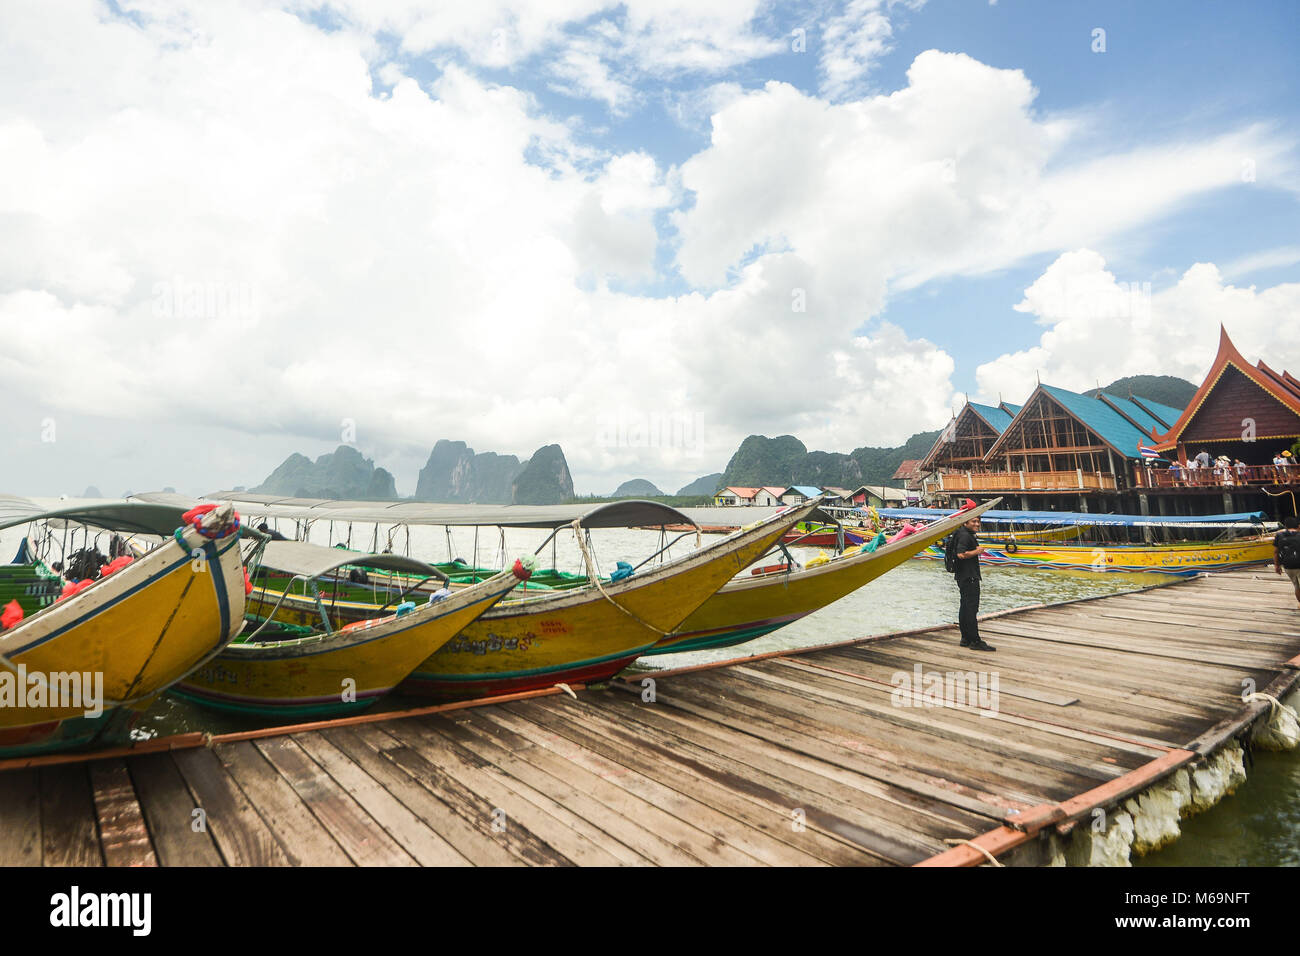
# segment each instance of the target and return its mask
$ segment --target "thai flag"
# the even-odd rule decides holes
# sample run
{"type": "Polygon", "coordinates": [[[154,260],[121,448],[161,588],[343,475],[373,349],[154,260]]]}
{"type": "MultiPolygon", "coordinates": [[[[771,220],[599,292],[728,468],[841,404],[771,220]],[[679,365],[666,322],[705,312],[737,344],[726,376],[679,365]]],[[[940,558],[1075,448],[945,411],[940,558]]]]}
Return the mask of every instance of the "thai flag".
{"type": "Polygon", "coordinates": [[[1138,446],[1139,452],[1143,458],[1149,461],[1158,458],[1159,456],[1158,452],[1153,448],[1145,447],[1141,441],[1139,441],[1138,446]]]}

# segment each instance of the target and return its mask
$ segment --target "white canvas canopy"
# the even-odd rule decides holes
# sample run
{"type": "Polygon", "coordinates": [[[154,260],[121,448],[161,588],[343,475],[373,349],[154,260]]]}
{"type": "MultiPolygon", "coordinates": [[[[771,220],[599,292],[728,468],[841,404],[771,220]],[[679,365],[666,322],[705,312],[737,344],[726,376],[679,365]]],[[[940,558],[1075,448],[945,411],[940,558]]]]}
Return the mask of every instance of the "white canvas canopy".
{"type": "Polygon", "coordinates": [[[362,566],[369,569],[396,571],[447,580],[447,576],[433,566],[417,559],[391,553],[383,554],[367,553],[294,541],[269,541],[265,543],[260,563],[264,567],[308,578],[315,578],[345,566],[362,566]]]}
{"type": "MultiPolygon", "coordinates": [[[[695,526],[694,520],[679,510],[658,502],[634,499],[591,505],[551,505],[543,506],[452,504],[405,501],[390,502],[358,501],[281,497],[245,492],[224,491],[206,495],[204,501],[231,501],[243,513],[260,517],[296,520],[414,525],[557,529],[580,519],[582,527],[589,529],[643,527],[684,524],[695,526]]],[[[134,500],[177,505],[189,501],[193,506],[197,501],[169,493],[148,493],[133,496],[134,500]]]]}

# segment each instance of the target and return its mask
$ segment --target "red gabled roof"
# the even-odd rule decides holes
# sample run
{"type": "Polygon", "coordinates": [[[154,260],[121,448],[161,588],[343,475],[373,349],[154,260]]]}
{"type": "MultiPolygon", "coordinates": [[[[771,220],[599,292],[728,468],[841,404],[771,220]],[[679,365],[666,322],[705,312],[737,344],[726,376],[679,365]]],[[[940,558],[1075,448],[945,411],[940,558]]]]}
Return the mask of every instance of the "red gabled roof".
{"type": "Polygon", "coordinates": [[[909,479],[917,477],[921,459],[904,460],[898,468],[895,473],[891,476],[891,480],[900,479],[909,479]]]}
{"type": "Polygon", "coordinates": [[[1261,361],[1253,366],[1243,357],[1230,340],[1225,327],[1221,325],[1218,352],[1203,382],[1175,424],[1163,435],[1152,433],[1156,450],[1166,451],[1175,449],[1183,432],[1207,400],[1225,369],[1231,365],[1295,414],[1300,415],[1300,383],[1287,373],[1278,374],[1261,361]]]}
{"type": "Polygon", "coordinates": [[[735,494],[737,497],[746,499],[753,498],[761,489],[756,487],[736,486],[728,486],[716,494],[729,492],[735,494]]]}

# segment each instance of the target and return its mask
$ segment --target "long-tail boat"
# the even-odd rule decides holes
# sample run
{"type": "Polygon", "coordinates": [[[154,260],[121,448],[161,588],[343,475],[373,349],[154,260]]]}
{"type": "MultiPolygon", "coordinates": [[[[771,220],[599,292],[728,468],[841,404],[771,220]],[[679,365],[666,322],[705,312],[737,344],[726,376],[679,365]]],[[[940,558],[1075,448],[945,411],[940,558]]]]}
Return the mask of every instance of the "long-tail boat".
{"type": "Polygon", "coordinates": [[[786,560],[781,564],[757,568],[749,575],[743,575],[728,582],[667,636],[645,653],[651,655],[733,646],[761,637],[835,602],[937,543],[962,524],[992,508],[996,502],[955,512],[944,512],[941,518],[909,532],[903,530],[890,542],[881,534],[834,557],[818,557],[801,566],[786,549],[786,560]]]}
{"type": "MultiPolygon", "coordinates": [[[[1269,561],[1273,556],[1272,540],[1266,533],[1266,518],[1262,512],[1210,515],[1151,516],[1062,512],[990,511],[984,518],[980,539],[987,549],[980,562],[991,565],[1057,571],[1091,573],[1135,573],[1186,576],[1231,569],[1269,561]],[[1170,537],[1191,533],[1213,536],[1213,540],[1146,541],[1142,537],[1170,537]],[[1072,535],[1071,541],[1043,540],[1051,535],[1072,535]]],[[[934,509],[879,509],[880,517],[910,520],[930,518],[939,512],[934,509]]],[[[918,553],[918,557],[942,559],[942,551],[935,546],[918,553]]]]}
{"type": "Polygon", "coordinates": [[[499,695],[562,683],[590,683],[610,678],[673,632],[693,612],[730,579],[774,545],[788,528],[817,509],[818,499],[744,528],[688,555],[606,585],[593,575],[590,586],[502,603],[421,664],[401,688],[405,693],[442,699],[499,695]]]}
{"type": "Polygon", "coordinates": [[[290,581],[306,582],[314,592],[317,629],[279,622],[273,607],[263,615],[257,613],[267,599],[249,609],[253,620],[262,619],[257,628],[226,647],[220,654],[185,678],[171,693],[205,706],[228,711],[283,717],[334,716],[362,710],[389,692],[424,660],[529,577],[534,562],[531,556],[481,582],[452,592],[442,590],[428,595],[411,587],[410,593],[422,600],[398,603],[395,608],[370,608],[371,617],[336,627],[315,586],[316,580],[345,566],[398,571],[417,578],[444,581],[446,577],[426,563],[394,554],[363,554],[299,542],[273,541],[266,544],[259,565],[290,574],[290,581]]]}
{"type": "Polygon", "coordinates": [[[242,569],[239,517],[229,505],[215,505],[187,515],[175,508],[135,502],[100,503],[49,509],[26,498],[0,498],[0,529],[30,524],[34,527],[19,556],[27,560],[7,567],[4,577],[22,579],[39,567],[42,581],[51,573],[68,577],[64,595],[51,603],[38,595],[30,616],[16,597],[6,609],[0,639],[0,756],[10,757],[126,740],[134,718],[157,696],[225,646],[242,628],[247,584],[242,569]],[[90,535],[142,534],[161,537],[161,542],[139,557],[122,553],[109,562],[90,540],[90,535]],[[66,544],[70,535],[75,546],[79,527],[83,545],[75,554],[66,544]],[[51,550],[58,546],[62,530],[62,559],[54,562],[51,550]]]}
{"type": "MultiPolygon", "coordinates": [[[[609,678],[669,634],[718,589],[776,543],[787,529],[816,511],[818,500],[765,519],[682,557],[647,567],[667,546],[618,581],[599,577],[589,560],[587,576],[571,576],[546,590],[518,590],[421,663],[398,691],[444,699],[494,695],[566,683],[592,682],[609,678]]],[[[606,527],[660,527],[677,524],[697,527],[684,513],[655,502],[626,500],[593,508],[397,504],[392,506],[299,499],[258,500],[240,497],[240,506],[262,515],[295,520],[301,530],[309,521],[360,522],[486,527],[552,529],[539,552],[564,528],[572,527],[586,556],[585,536],[590,529],[606,527]]],[[[336,577],[327,607],[340,621],[371,613],[376,605],[366,597],[365,586],[336,577]]],[[[276,603],[282,594],[265,582],[259,602],[276,603]]],[[[481,573],[470,566],[470,576],[481,573]]]]}

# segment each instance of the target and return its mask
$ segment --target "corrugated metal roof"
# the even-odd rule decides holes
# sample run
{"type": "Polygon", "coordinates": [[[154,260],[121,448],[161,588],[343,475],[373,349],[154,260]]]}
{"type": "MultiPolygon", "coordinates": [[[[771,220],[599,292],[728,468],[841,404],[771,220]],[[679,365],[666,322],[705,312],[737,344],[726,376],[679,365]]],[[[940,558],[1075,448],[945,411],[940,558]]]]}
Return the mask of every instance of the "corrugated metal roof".
{"type": "Polygon", "coordinates": [[[1012,416],[1007,414],[1002,408],[974,403],[970,403],[971,408],[981,416],[997,433],[1001,434],[1012,421],[1012,416]]]}
{"type": "MultiPolygon", "coordinates": [[[[1054,386],[1042,385],[1043,390],[1106,442],[1128,458],[1141,458],[1138,448],[1139,441],[1148,446],[1153,443],[1152,437],[1135,426],[1114,409],[1099,398],[1093,398],[1054,386]]],[[[1137,421],[1155,423],[1151,416],[1127,399],[1110,398],[1120,405],[1137,421]]]]}

